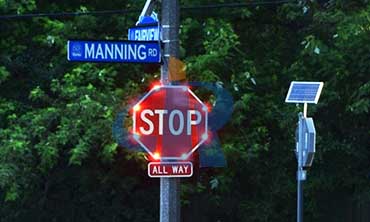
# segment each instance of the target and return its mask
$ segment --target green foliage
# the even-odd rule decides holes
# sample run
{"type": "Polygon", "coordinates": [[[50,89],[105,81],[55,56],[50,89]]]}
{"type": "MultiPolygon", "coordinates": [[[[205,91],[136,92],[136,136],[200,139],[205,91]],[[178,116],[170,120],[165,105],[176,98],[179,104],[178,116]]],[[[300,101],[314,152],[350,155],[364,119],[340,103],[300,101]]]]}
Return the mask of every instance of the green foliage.
{"type": "Polygon", "coordinates": [[[10,74],[9,73],[6,69],[5,67],[0,66],[0,84],[6,80],[10,74]]]}
{"type": "Polygon", "coordinates": [[[0,10],[5,12],[8,13],[12,13],[16,12],[16,14],[21,14],[29,12],[36,9],[36,4],[35,0],[26,0],[28,1],[22,0],[1,0],[0,3],[0,10]]]}
{"type": "MultiPolygon", "coordinates": [[[[183,11],[180,31],[181,57],[186,64],[188,79],[193,81],[216,82],[229,90],[234,98],[234,111],[231,121],[218,133],[229,165],[222,169],[196,169],[194,177],[183,182],[181,196],[183,221],[295,221],[295,177],[294,134],[297,114],[302,108],[283,103],[287,89],[291,80],[312,80],[326,82],[318,105],[309,105],[309,115],[314,117],[318,134],[316,158],[305,185],[305,216],[307,221],[361,221],[355,212],[359,212],[360,206],[370,201],[369,184],[370,152],[369,147],[370,71],[370,4],[365,1],[331,1],[326,4],[316,1],[304,6],[294,3],[243,8],[183,11]]],[[[159,79],[158,70],[153,74],[145,74],[141,65],[121,64],[70,63],[66,61],[66,40],[71,39],[125,39],[126,31],[136,20],[137,14],[106,16],[82,16],[70,18],[39,18],[0,21],[0,217],[3,222],[33,221],[158,221],[159,182],[147,177],[145,154],[130,152],[116,144],[111,135],[111,128],[116,112],[146,91],[151,82],[159,79]]],[[[76,1],[51,2],[21,1],[0,1],[0,12],[4,14],[36,12],[82,11],[137,7],[137,1],[93,1],[82,4],[76,1]]],[[[181,1],[188,5],[206,4],[212,1],[189,1],[181,1]]],[[[210,94],[208,102],[213,103],[216,99],[210,94]]]]}

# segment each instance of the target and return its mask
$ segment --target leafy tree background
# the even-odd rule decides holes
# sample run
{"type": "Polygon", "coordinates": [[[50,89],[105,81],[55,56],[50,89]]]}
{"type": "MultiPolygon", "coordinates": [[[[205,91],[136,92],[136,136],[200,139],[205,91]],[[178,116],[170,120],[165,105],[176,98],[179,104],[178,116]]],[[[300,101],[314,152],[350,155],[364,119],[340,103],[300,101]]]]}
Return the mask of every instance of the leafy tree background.
{"type": "MultiPolygon", "coordinates": [[[[316,158],[305,185],[305,221],[369,221],[370,193],[369,113],[370,101],[370,3],[366,0],[309,1],[305,4],[292,3],[259,5],[239,8],[224,8],[201,10],[182,10],[181,15],[181,59],[187,64],[188,80],[222,83],[232,94],[235,100],[233,118],[219,133],[228,164],[225,168],[203,168],[198,170],[193,178],[182,180],[182,221],[295,221],[296,199],[296,162],[294,154],[294,135],[297,113],[303,108],[283,103],[290,80],[325,81],[319,104],[309,107],[309,116],[313,116],[318,134],[316,158]]],[[[135,24],[139,12],[99,16],[77,16],[0,19],[0,221],[8,222],[31,221],[138,221],[158,221],[159,199],[159,181],[146,176],[145,154],[130,152],[116,144],[112,137],[111,127],[116,113],[138,95],[144,93],[153,80],[158,80],[159,74],[157,67],[128,64],[69,63],[66,58],[66,43],[68,39],[126,39],[127,29],[135,24]]],[[[0,0],[0,15],[46,12],[82,12],[100,10],[141,8],[145,1],[132,0],[120,1],[42,1],[0,0]]],[[[237,2],[233,1],[182,0],[182,6],[237,2]]]]}

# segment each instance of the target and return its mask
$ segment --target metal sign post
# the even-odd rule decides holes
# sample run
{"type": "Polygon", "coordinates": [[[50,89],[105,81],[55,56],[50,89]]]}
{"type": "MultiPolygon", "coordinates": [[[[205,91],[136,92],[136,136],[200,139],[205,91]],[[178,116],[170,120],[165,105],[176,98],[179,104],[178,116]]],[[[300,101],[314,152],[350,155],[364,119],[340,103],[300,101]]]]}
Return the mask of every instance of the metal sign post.
{"type": "MultiPolygon", "coordinates": [[[[168,65],[170,56],[178,58],[179,54],[179,40],[178,36],[179,32],[179,0],[162,0],[161,10],[162,30],[162,34],[164,46],[163,55],[163,63],[161,67],[161,82],[164,86],[169,84],[169,69],[168,65]]],[[[160,222],[180,222],[180,178],[171,178],[162,177],[160,180],[160,222]]]]}
{"type": "Polygon", "coordinates": [[[304,117],[301,112],[298,116],[299,120],[298,125],[299,123],[298,138],[298,154],[297,183],[297,222],[302,222],[303,220],[303,182],[306,178],[306,172],[303,168],[303,152],[302,145],[304,138],[303,126],[305,117],[304,117]]]}
{"type": "Polygon", "coordinates": [[[314,125],[312,118],[307,118],[307,104],[312,103],[317,104],[323,86],[323,82],[302,82],[292,81],[285,102],[290,103],[303,103],[303,113],[298,113],[298,124],[296,132],[296,149],[295,151],[297,159],[297,222],[303,222],[303,183],[306,179],[306,168],[311,167],[313,161],[315,150],[315,143],[316,133],[314,125]]]}

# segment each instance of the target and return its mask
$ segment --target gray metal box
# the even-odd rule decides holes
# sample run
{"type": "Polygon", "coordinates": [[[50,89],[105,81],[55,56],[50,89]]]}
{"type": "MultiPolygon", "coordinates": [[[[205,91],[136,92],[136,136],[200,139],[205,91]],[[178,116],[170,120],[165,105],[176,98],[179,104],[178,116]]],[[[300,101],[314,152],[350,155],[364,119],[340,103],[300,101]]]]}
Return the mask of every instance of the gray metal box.
{"type": "Polygon", "coordinates": [[[301,129],[303,134],[302,136],[303,140],[299,142],[299,124],[296,130],[296,151],[295,149],[297,159],[298,159],[299,149],[300,148],[304,149],[303,150],[302,154],[303,154],[302,160],[303,160],[302,166],[305,167],[311,167],[316,149],[315,150],[316,137],[316,133],[314,123],[312,118],[302,118],[303,124],[302,123],[303,128],[301,129]]]}

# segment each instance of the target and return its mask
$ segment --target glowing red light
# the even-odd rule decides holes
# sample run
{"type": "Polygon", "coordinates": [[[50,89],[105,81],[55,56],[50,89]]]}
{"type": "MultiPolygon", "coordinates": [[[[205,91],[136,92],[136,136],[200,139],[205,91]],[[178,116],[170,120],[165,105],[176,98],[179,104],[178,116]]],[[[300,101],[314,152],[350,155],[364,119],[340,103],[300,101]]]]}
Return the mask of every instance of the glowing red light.
{"type": "Polygon", "coordinates": [[[155,160],[159,160],[160,159],[160,155],[159,152],[155,152],[153,156],[153,157],[155,160]]]}
{"type": "Polygon", "coordinates": [[[159,82],[153,82],[151,85],[151,89],[154,90],[159,89],[161,87],[161,83],[159,82]]]}
{"type": "Polygon", "coordinates": [[[140,105],[135,105],[133,108],[133,109],[135,112],[140,111],[141,107],[140,105]]]}
{"type": "Polygon", "coordinates": [[[210,103],[205,103],[206,106],[208,110],[208,112],[211,112],[213,107],[210,103]]]}

